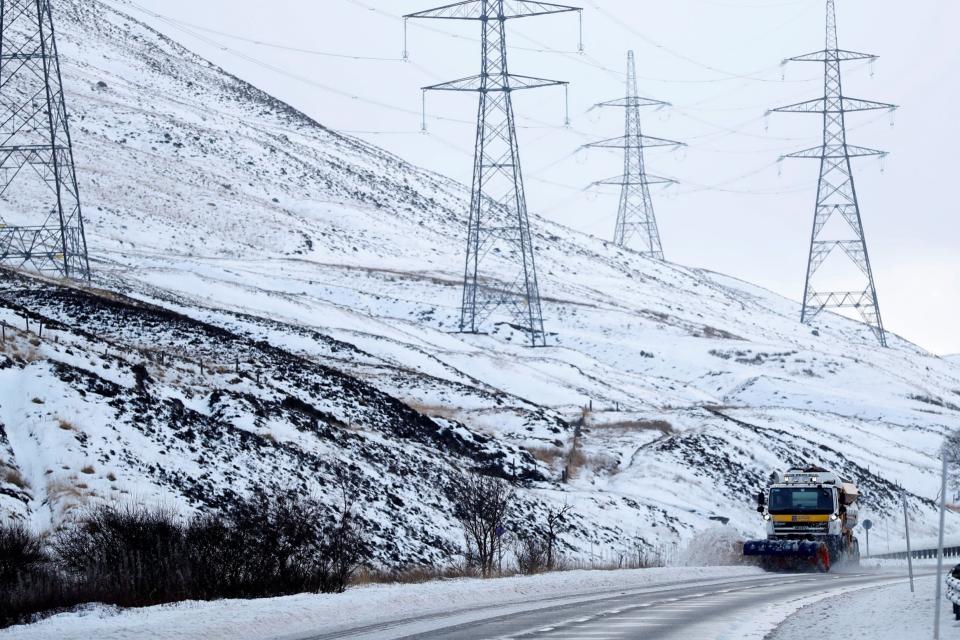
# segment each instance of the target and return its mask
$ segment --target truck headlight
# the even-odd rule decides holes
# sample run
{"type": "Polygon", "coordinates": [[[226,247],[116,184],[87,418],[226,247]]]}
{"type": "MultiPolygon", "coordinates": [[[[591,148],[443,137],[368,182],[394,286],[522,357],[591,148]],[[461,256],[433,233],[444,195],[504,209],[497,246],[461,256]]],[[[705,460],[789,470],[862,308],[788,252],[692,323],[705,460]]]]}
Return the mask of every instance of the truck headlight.
{"type": "Polygon", "coordinates": [[[771,516],[769,514],[765,514],[763,517],[765,521],[769,521],[771,520],[771,516]]]}
{"type": "Polygon", "coordinates": [[[834,514],[830,516],[830,520],[832,521],[836,521],[840,518],[835,514],[834,514]]]}

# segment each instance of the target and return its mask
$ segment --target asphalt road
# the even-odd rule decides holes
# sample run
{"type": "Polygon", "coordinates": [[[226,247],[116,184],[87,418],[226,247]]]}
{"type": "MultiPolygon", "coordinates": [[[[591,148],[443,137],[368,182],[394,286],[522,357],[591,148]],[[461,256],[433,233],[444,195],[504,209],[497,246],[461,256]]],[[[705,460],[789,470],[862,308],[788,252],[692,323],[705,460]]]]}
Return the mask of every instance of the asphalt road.
{"type": "Polygon", "coordinates": [[[905,579],[902,573],[865,572],[830,574],[772,575],[746,579],[685,582],[666,586],[551,599],[497,607],[479,607],[440,615],[416,617],[335,634],[312,636],[308,640],[532,640],[536,639],[629,640],[683,639],[687,640],[740,639],[745,633],[779,622],[778,616],[781,606],[828,592],[845,591],[894,583],[905,579]]]}

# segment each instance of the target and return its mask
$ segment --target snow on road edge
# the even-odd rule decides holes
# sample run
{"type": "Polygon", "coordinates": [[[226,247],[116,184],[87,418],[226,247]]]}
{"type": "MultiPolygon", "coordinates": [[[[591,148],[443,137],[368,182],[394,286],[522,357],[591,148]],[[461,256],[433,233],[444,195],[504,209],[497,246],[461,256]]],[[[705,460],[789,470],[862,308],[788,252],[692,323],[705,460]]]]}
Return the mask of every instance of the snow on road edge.
{"type": "Polygon", "coordinates": [[[155,640],[182,640],[188,638],[202,638],[206,640],[261,640],[280,636],[293,638],[311,633],[330,633],[419,616],[454,612],[470,608],[534,602],[551,598],[586,596],[613,590],[660,586],[680,582],[754,578],[765,575],[761,570],[748,567],[708,567],[610,571],[580,571],[490,580],[461,579],[412,585],[379,585],[356,588],[339,595],[305,595],[259,600],[228,600],[213,602],[191,602],[128,610],[99,606],[55,616],[35,624],[15,627],[0,632],[0,639],[14,637],[18,640],[116,640],[145,637],[155,640]]]}
{"type": "MultiPolygon", "coordinates": [[[[765,636],[765,640],[808,640],[811,636],[811,629],[830,629],[832,638],[868,638],[872,640],[898,640],[932,637],[935,577],[924,576],[916,579],[916,594],[911,594],[907,582],[884,587],[855,590],[829,599],[821,598],[816,603],[807,603],[795,609],[789,617],[781,616],[782,624],[765,636]]],[[[941,627],[947,638],[960,636],[960,623],[954,622],[948,603],[944,603],[941,618],[941,627]]]]}

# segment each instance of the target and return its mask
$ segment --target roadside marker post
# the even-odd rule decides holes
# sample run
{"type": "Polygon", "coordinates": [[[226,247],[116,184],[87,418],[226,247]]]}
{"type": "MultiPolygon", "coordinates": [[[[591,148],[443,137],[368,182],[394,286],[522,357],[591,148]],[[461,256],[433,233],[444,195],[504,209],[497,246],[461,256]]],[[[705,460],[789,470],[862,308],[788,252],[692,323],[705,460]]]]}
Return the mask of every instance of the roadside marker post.
{"type": "Polygon", "coordinates": [[[869,559],[870,555],[870,530],[873,525],[872,520],[867,519],[862,523],[866,534],[866,555],[869,559]]]}
{"type": "Polygon", "coordinates": [[[906,539],[907,555],[908,568],[910,583],[910,589],[912,594],[915,594],[914,581],[914,576],[912,562],[912,555],[910,539],[908,510],[906,493],[904,489],[901,489],[904,514],[906,539]]]}
{"type": "Polygon", "coordinates": [[[942,473],[940,499],[939,526],[937,574],[935,603],[934,640],[940,640],[940,620],[941,616],[942,590],[944,546],[945,508],[948,468],[948,464],[946,452],[945,450],[941,452],[942,460],[942,473]]]}

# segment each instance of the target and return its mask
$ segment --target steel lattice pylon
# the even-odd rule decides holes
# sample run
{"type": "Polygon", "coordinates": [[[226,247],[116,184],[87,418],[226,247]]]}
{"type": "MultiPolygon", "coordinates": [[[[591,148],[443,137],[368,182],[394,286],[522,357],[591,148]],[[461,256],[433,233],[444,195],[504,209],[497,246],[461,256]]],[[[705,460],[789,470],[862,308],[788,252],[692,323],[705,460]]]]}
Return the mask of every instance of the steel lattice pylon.
{"type": "Polygon", "coordinates": [[[643,135],[639,108],[648,106],[667,107],[669,103],[639,96],[634,51],[628,51],[627,97],[598,104],[593,108],[620,107],[626,110],[625,136],[618,138],[610,139],[586,145],[585,148],[601,148],[624,149],[624,172],[622,176],[596,182],[589,186],[612,185],[621,187],[621,196],[614,238],[614,242],[621,247],[628,246],[636,237],[644,244],[641,253],[658,260],[664,260],[664,254],[650,189],[651,184],[675,184],[674,180],[648,175],[645,164],[645,149],[668,146],[675,147],[684,145],[682,143],[643,135]]]}
{"type": "Polygon", "coordinates": [[[883,347],[887,344],[854,181],[851,159],[859,157],[886,156],[886,152],[849,145],[846,140],[846,113],[875,110],[896,110],[896,105],[851,98],[843,94],[841,64],[848,61],[877,59],[874,55],[842,50],[838,46],[835,0],[827,0],[826,49],[788,60],[822,62],[825,66],[825,94],[823,98],[779,108],[776,112],[819,113],[824,117],[823,142],[821,146],[788,155],[784,158],[802,158],[819,160],[821,164],[820,176],[801,321],[807,324],[825,309],[856,309],[871,328],[883,347]],[[831,254],[839,250],[860,269],[865,285],[862,290],[844,291],[818,291],[815,286],[817,272],[831,254]],[[838,214],[846,223],[844,237],[831,237],[825,231],[828,222],[838,214]]]}
{"type": "Polygon", "coordinates": [[[0,0],[0,208],[0,262],[20,268],[29,268],[46,274],[87,279],[90,274],[86,243],[50,0],[0,0]],[[15,211],[10,199],[13,190],[22,188],[15,201],[19,204],[15,211]],[[18,224],[8,225],[11,212],[18,217],[18,224]]]}
{"type": "Polygon", "coordinates": [[[506,22],[511,19],[569,12],[580,12],[579,8],[525,0],[470,0],[409,15],[405,19],[447,19],[480,21],[482,25],[481,74],[474,76],[427,87],[423,91],[466,91],[480,93],[460,327],[460,332],[477,333],[495,309],[507,307],[517,324],[527,333],[532,346],[545,346],[546,341],[535,261],[517,140],[512,93],[518,90],[554,86],[567,86],[565,82],[511,74],[507,68],[506,22]],[[511,279],[500,281],[485,277],[482,271],[483,260],[492,253],[516,265],[518,273],[511,279]]]}

